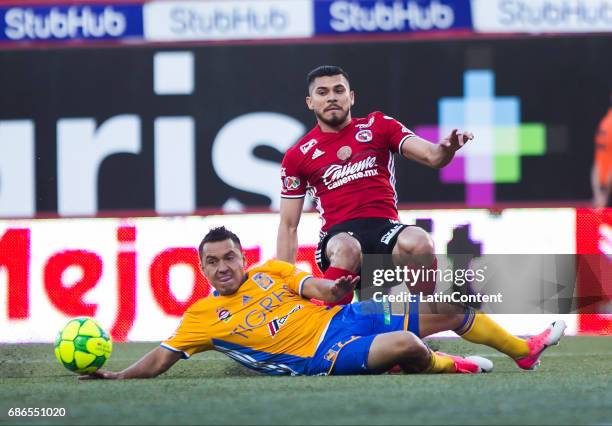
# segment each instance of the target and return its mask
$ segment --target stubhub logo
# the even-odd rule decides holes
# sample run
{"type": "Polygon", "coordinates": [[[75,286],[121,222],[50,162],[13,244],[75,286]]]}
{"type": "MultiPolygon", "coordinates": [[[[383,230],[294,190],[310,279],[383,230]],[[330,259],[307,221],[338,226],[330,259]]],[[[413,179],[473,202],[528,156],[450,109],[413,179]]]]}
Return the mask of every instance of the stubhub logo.
{"type": "Polygon", "coordinates": [[[563,1],[541,0],[473,0],[474,20],[474,26],[477,31],[484,32],[553,32],[557,33],[580,32],[612,32],[612,2],[608,0],[567,0],[563,1]]]}
{"type": "Polygon", "coordinates": [[[316,33],[386,32],[406,32],[471,28],[471,12],[468,0],[430,0],[426,1],[408,0],[362,0],[358,1],[337,0],[329,2],[315,2],[316,33]]]}
{"type": "Polygon", "coordinates": [[[140,6],[130,5],[117,7],[111,6],[80,6],[48,7],[15,7],[0,9],[2,28],[1,38],[14,41],[30,40],[59,40],[84,38],[89,39],[98,39],[115,38],[127,36],[142,36],[142,10],[140,6]]]}
{"type": "Polygon", "coordinates": [[[270,0],[248,1],[238,0],[206,1],[198,2],[197,1],[157,1],[149,2],[144,5],[144,30],[146,39],[152,41],[254,39],[308,37],[313,36],[312,2],[308,0],[270,0]]]}

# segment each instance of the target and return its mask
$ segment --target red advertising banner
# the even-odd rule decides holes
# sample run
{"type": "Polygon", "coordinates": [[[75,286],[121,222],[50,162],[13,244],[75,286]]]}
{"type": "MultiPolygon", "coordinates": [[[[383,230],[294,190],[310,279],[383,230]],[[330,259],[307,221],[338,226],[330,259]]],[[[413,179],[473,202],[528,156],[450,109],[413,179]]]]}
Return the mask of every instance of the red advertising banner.
{"type": "Polygon", "coordinates": [[[578,277],[577,298],[583,302],[581,312],[578,319],[578,332],[580,333],[612,335],[612,209],[595,210],[591,209],[577,209],[576,220],[576,254],[589,256],[578,256],[577,271],[578,277]],[[589,299],[604,299],[604,302],[594,303],[589,303],[589,299]],[[590,256],[596,253],[600,256],[590,256]]]}
{"type": "MultiPolygon", "coordinates": [[[[278,214],[229,214],[223,215],[134,218],[49,219],[0,221],[0,343],[35,342],[51,342],[65,321],[76,316],[92,316],[109,332],[114,341],[158,341],[167,337],[176,329],[183,311],[195,300],[210,294],[211,288],[199,270],[198,244],[211,227],[224,225],[240,236],[249,266],[274,257],[276,246],[275,236],[278,225],[278,214]]],[[[400,211],[404,223],[416,223],[427,220],[434,243],[441,254],[447,251],[448,246],[467,245],[478,247],[481,254],[523,253],[573,253],[575,249],[575,209],[510,209],[493,214],[487,210],[456,210],[400,211]]],[[[306,213],[300,221],[297,263],[299,268],[319,274],[314,255],[320,222],[316,214],[306,213]]],[[[534,315],[501,315],[497,320],[515,334],[526,334],[532,331],[534,320],[546,322],[545,314],[534,315]]],[[[568,334],[575,334],[576,314],[563,315],[569,327],[568,334]]],[[[560,317],[553,313],[551,320],[560,317]]]]}

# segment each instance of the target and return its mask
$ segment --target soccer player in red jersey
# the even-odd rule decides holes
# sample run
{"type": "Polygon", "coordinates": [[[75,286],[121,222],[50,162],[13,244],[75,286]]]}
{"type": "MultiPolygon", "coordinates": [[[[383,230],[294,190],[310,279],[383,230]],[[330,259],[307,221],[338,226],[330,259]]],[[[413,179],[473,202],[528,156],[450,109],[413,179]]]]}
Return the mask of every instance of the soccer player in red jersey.
{"type": "MultiPolygon", "coordinates": [[[[277,238],[277,259],[294,263],[298,242],[297,231],[306,192],[310,191],[323,222],[316,259],[326,278],[334,280],[339,277],[359,274],[363,253],[392,254],[395,263],[402,266],[436,268],[433,241],[423,229],[399,223],[395,185],[394,154],[436,168],[442,168],[452,160],[456,151],[473,138],[472,133],[455,129],[437,144],[424,140],[393,118],[376,111],[363,118],[353,118],[350,111],[356,100],[347,73],[337,66],[321,66],[310,72],[307,78],[308,86],[307,107],[315,113],[317,125],[287,151],[283,159],[281,172],[282,186],[279,228],[277,238]]],[[[434,283],[421,283],[421,291],[433,291],[434,283]]],[[[352,298],[349,294],[341,303],[349,303],[352,298]]]]}

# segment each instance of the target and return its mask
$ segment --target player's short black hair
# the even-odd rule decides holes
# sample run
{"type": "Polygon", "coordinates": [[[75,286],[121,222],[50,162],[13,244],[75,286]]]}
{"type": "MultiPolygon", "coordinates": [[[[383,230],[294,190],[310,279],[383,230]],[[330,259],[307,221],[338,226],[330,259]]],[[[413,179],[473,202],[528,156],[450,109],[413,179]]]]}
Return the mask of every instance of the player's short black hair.
{"type": "Polygon", "coordinates": [[[343,75],[346,80],[350,82],[348,74],[341,68],[337,66],[329,65],[323,65],[314,69],[308,73],[307,78],[307,89],[310,93],[310,87],[314,80],[319,77],[328,76],[343,75]]]}
{"type": "Polygon", "coordinates": [[[201,242],[199,246],[199,255],[201,260],[203,256],[203,248],[206,243],[211,242],[215,242],[224,241],[228,239],[232,240],[242,251],[241,243],[237,235],[232,232],[223,226],[210,229],[201,242]]]}

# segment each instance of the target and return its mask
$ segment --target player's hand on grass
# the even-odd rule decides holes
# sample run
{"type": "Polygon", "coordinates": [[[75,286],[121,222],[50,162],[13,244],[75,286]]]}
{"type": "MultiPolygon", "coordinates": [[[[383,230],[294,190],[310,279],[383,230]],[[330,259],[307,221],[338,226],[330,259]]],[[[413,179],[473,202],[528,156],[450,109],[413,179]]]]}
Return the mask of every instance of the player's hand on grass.
{"type": "Polygon", "coordinates": [[[360,278],[359,276],[355,276],[352,278],[349,276],[340,277],[334,281],[334,285],[331,289],[332,294],[337,298],[340,299],[348,293],[353,291],[357,283],[359,282],[360,278]]]}
{"type": "Polygon", "coordinates": [[[440,146],[444,149],[449,150],[453,152],[459,149],[466,143],[474,138],[473,133],[468,131],[462,131],[458,129],[453,129],[449,135],[440,141],[440,146]]]}
{"type": "Polygon", "coordinates": [[[80,380],[94,380],[98,379],[113,380],[121,379],[120,373],[113,372],[104,370],[98,370],[94,372],[85,375],[81,375],[77,378],[80,380]]]}

